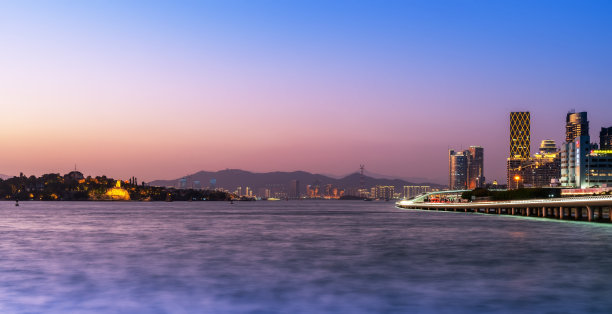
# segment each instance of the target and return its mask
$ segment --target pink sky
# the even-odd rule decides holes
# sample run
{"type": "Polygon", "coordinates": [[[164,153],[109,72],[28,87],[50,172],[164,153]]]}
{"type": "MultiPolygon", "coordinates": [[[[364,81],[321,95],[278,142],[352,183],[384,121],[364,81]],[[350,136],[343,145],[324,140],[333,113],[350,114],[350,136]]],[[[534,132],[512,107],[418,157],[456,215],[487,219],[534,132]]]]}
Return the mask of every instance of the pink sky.
{"type": "Polygon", "coordinates": [[[457,6],[458,16],[443,16],[438,7],[393,5],[371,9],[276,8],[259,12],[257,8],[232,8],[219,4],[201,4],[194,7],[164,7],[111,4],[38,5],[34,6],[0,5],[0,144],[0,173],[11,175],[70,171],[75,165],[86,174],[126,178],[134,175],[144,181],[177,178],[196,171],[238,168],[253,171],[286,171],[299,170],[340,175],[355,172],[362,163],[372,172],[401,177],[424,177],[440,183],[447,182],[447,149],[479,145],[485,147],[485,177],[504,181],[505,159],[508,153],[508,112],[515,110],[531,110],[534,148],[545,138],[562,141],[565,113],[572,108],[589,111],[593,138],[601,127],[612,125],[610,43],[606,17],[592,16],[582,21],[573,11],[545,11],[550,20],[544,24],[539,10],[514,8],[523,20],[457,6]]]}

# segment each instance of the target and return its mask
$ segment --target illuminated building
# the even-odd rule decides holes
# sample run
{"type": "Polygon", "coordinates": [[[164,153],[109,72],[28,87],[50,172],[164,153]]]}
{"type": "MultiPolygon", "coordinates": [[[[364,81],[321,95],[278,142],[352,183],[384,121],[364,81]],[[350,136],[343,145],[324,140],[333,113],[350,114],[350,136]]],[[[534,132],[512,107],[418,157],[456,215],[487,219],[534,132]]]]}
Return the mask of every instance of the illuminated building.
{"type": "Polygon", "coordinates": [[[371,198],[371,194],[368,190],[364,188],[361,188],[357,190],[358,194],[359,197],[366,198],[371,198]]]}
{"type": "Polygon", "coordinates": [[[517,188],[524,184],[524,178],[520,176],[519,172],[521,171],[522,167],[530,158],[530,147],[531,143],[530,132],[530,112],[510,112],[510,132],[509,155],[507,162],[507,184],[509,189],[517,188]]]}
{"type": "Polygon", "coordinates": [[[589,129],[589,124],[586,111],[580,113],[568,113],[566,128],[566,137],[569,141],[564,143],[561,155],[561,185],[565,187],[586,188],[591,188],[608,187],[612,186],[612,150],[608,149],[610,142],[609,134],[611,128],[602,128],[600,135],[600,145],[602,149],[596,149],[598,145],[590,143],[589,129]]]}
{"type": "Polygon", "coordinates": [[[461,152],[455,152],[452,148],[449,152],[449,190],[461,190],[467,188],[468,168],[468,160],[467,151],[461,152]]]}
{"type": "Polygon", "coordinates": [[[604,128],[602,126],[600,133],[600,150],[612,150],[612,127],[604,128]]]}
{"type": "Polygon", "coordinates": [[[570,143],[574,141],[577,137],[582,136],[589,136],[589,123],[587,117],[587,112],[582,112],[576,113],[572,112],[568,112],[566,118],[566,143],[570,143]]]}
{"type": "Polygon", "coordinates": [[[566,143],[562,153],[561,172],[561,185],[565,187],[585,188],[602,187],[612,187],[612,150],[593,150],[591,145],[589,136],[580,136],[570,143],[566,143]]]}
{"type": "Polygon", "coordinates": [[[115,187],[108,189],[105,195],[106,198],[112,200],[130,200],[130,196],[127,190],[123,189],[121,186],[121,181],[117,180],[116,183],[115,187]]]}
{"type": "Polygon", "coordinates": [[[513,182],[512,188],[521,187],[547,187],[557,185],[561,175],[560,166],[560,155],[554,140],[542,140],[540,150],[531,158],[523,160],[519,160],[514,167],[508,170],[513,182]]]}
{"type": "Polygon", "coordinates": [[[483,148],[479,146],[470,146],[468,150],[466,151],[468,159],[467,162],[467,185],[468,189],[473,189],[483,187],[485,182],[484,171],[484,155],[483,148]]]}
{"type": "Polygon", "coordinates": [[[394,198],[395,194],[395,187],[393,186],[376,186],[371,189],[371,191],[372,191],[370,196],[371,198],[389,200],[394,198]]]}
{"type": "Polygon", "coordinates": [[[510,158],[521,159],[528,159],[530,156],[530,112],[510,112],[510,158]]]}
{"type": "Polygon", "coordinates": [[[402,196],[407,199],[408,199],[412,198],[421,194],[427,193],[431,191],[431,187],[429,186],[404,186],[402,196]]]}

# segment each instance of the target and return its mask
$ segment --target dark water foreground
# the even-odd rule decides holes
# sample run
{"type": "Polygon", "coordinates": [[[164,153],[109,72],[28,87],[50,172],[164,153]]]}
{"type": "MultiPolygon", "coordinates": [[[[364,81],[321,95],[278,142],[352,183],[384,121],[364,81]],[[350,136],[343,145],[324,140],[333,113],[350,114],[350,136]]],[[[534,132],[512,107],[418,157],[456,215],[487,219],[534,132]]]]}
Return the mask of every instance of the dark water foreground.
{"type": "Polygon", "coordinates": [[[8,202],[0,202],[0,313],[384,313],[473,313],[477,312],[522,313],[612,313],[612,225],[459,213],[398,210],[391,203],[326,201],[297,201],[293,202],[203,203],[160,203],[24,202],[19,208],[8,202]]]}

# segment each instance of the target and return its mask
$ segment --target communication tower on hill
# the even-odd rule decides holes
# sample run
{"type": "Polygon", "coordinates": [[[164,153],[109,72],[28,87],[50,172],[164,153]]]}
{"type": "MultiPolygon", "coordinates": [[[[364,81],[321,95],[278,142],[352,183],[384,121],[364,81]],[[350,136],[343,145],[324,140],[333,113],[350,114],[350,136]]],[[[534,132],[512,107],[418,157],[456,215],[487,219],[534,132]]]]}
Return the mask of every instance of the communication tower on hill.
{"type": "Polygon", "coordinates": [[[362,163],[360,166],[360,189],[365,189],[365,182],[364,169],[365,167],[362,163]]]}

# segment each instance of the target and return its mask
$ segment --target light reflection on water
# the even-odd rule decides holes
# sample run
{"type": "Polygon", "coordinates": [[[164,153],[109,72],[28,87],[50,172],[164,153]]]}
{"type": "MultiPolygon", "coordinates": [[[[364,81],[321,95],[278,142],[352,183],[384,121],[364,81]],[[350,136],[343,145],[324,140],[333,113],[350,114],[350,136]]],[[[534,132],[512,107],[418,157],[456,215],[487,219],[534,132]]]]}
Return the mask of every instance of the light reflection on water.
{"type": "Polygon", "coordinates": [[[326,201],[297,201],[293,202],[193,203],[158,203],[24,202],[19,208],[8,202],[0,203],[0,313],[44,312],[49,313],[168,313],[310,313],[333,312],[351,313],[396,312],[424,313],[525,312],[612,313],[612,225],[565,222],[471,214],[398,210],[390,203],[326,201]]]}

